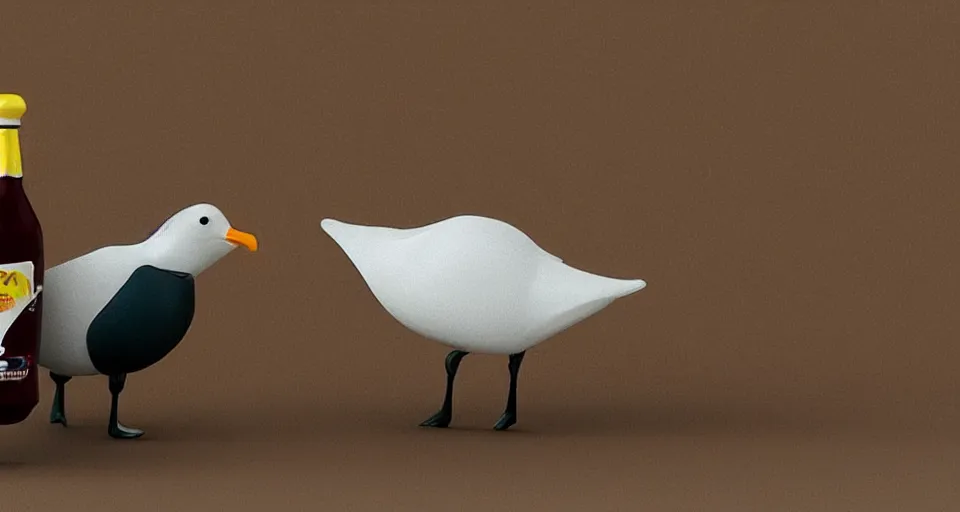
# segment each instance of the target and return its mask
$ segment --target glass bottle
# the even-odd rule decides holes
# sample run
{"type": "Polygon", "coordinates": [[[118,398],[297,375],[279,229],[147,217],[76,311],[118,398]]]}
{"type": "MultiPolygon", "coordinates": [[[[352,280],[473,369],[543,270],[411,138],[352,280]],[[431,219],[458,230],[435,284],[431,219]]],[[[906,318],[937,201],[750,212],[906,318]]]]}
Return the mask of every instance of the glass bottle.
{"type": "Polygon", "coordinates": [[[0,425],[9,425],[21,422],[29,416],[39,401],[39,385],[37,360],[40,338],[42,306],[42,285],[44,269],[42,232],[40,224],[24,190],[22,158],[19,138],[21,119],[26,111],[26,105],[22,97],[15,94],[0,94],[0,425]]]}

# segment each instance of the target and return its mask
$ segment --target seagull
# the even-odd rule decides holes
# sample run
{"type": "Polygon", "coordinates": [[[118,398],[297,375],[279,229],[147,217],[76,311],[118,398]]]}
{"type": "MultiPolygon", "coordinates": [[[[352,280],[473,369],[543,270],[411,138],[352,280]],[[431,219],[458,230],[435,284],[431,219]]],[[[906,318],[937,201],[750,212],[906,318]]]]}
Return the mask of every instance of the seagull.
{"type": "Polygon", "coordinates": [[[504,221],[477,215],[460,215],[418,227],[410,228],[358,225],[329,218],[321,220],[321,227],[345,253],[377,300],[394,319],[417,334],[453,348],[445,358],[446,389],[441,409],[420,425],[426,427],[448,428],[452,418],[452,397],[455,377],[462,359],[472,352],[507,356],[510,382],[506,408],[493,429],[506,430],[517,422],[517,379],[525,353],[534,346],[605,308],[615,300],[643,289],[647,283],[640,279],[619,279],[592,274],[572,267],[541,248],[526,234],[504,221]]]}
{"type": "Polygon", "coordinates": [[[134,439],[144,435],[142,430],[124,426],[118,420],[118,401],[128,374],[142,370],[158,362],[176,347],[188,331],[194,315],[195,277],[239,246],[255,252],[259,243],[254,235],[234,229],[221,211],[213,205],[204,203],[188,207],[170,217],[145,240],[136,244],[107,246],[62,263],[46,271],[44,278],[44,295],[39,364],[48,369],[56,389],[49,422],[66,425],[64,386],[74,376],[107,375],[112,400],[107,432],[114,439],[134,439]]]}

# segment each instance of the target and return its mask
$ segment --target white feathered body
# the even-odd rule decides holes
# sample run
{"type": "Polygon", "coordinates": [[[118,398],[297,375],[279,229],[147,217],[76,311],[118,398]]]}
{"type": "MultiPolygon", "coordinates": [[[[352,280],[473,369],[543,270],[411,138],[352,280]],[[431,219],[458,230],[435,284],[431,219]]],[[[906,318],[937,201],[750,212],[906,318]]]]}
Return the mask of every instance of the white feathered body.
{"type": "Polygon", "coordinates": [[[422,227],[407,229],[353,225],[329,219],[323,220],[322,227],[343,249],[382,306],[404,326],[428,338],[462,350],[494,354],[516,353],[527,349],[601,310],[617,298],[634,292],[646,286],[642,280],[621,280],[591,274],[571,267],[542,249],[523,232],[505,222],[485,217],[467,215],[454,217],[422,227]]]}

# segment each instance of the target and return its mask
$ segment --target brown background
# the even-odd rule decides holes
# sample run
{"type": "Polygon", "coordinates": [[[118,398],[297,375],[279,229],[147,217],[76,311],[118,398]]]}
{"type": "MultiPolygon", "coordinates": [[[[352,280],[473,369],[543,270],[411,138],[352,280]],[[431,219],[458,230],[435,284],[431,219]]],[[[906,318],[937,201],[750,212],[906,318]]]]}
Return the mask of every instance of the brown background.
{"type": "Polygon", "coordinates": [[[22,93],[28,104],[22,136],[28,192],[45,230],[48,266],[108,244],[138,241],[174,211],[198,201],[218,204],[235,226],[260,236],[260,253],[234,252],[201,277],[196,321],[185,342],[163,362],[130,378],[121,403],[121,419],[148,432],[139,442],[114,442],[104,434],[110,399],[105,378],[76,379],[68,386],[69,429],[47,424],[52,389],[44,373],[43,400],[27,422],[0,430],[2,510],[726,510],[955,510],[960,451],[957,237],[960,12],[953,2],[744,2],[732,4],[681,2],[297,2],[53,2],[5,0],[0,15],[0,90],[22,93]],[[318,228],[321,218],[412,227],[462,212],[507,219],[575,266],[605,275],[644,278],[650,285],[530,352],[521,375],[519,423],[507,434],[490,430],[503,408],[507,384],[506,359],[472,355],[460,369],[453,430],[418,430],[442,399],[444,348],[406,331],[382,310],[339,248],[318,228]]]}

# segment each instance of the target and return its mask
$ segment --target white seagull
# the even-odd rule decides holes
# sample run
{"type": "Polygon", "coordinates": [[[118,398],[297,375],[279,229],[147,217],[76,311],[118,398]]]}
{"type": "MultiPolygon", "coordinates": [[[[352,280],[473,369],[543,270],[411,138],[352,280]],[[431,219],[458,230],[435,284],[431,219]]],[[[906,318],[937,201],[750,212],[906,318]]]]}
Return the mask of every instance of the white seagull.
{"type": "Polygon", "coordinates": [[[47,270],[44,277],[44,295],[39,364],[48,369],[56,387],[50,422],[67,425],[64,404],[64,386],[73,376],[108,375],[112,401],[108,431],[112,438],[129,439],[140,437],[144,431],[123,426],[118,420],[118,398],[124,387],[127,374],[142,370],[158,362],[177,346],[189,329],[194,313],[194,279],[202,272],[239,246],[255,251],[259,245],[253,235],[234,229],[220,210],[209,204],[197,204],[184,209],[172,216],[144,241],[130,245],[117,245],[100,248],[47,270]]]}
{"type": "Polygon", "coordinates": [[[328,218],[321,221],[321,228],[336,242],[356,268],[375,297],[391,316],[412,331],[453,348],[446,358],[447,386],[441,409],[420,426],[448,427],[452,418],[452,394],[454,381],[461,359],[471,352],[509,356],[510,387],[505,411],[495,426],[495,430],[506,430],[517,421],[516,388],[521,361],[528,349],[603,309],[615,300],[643,289],[647,283],[640,279],[618,279],[592,274],[564,264],[561,259],[545,251],[523,232],[508,223],[483,216],[464,215],[409,229],[351,224],[328,218]]]}

